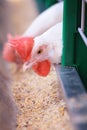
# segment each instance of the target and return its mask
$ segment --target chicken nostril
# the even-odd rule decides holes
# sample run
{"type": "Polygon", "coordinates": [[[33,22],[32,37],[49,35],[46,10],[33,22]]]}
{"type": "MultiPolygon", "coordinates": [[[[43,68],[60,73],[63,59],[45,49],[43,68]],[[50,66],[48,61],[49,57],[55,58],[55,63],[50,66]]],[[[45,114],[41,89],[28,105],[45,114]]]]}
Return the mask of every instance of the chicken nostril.
{"type": "Polygon", "coordinates": [[[26,65],[30,64],[30,61],[28,61],[24,64],[26,65]]]}

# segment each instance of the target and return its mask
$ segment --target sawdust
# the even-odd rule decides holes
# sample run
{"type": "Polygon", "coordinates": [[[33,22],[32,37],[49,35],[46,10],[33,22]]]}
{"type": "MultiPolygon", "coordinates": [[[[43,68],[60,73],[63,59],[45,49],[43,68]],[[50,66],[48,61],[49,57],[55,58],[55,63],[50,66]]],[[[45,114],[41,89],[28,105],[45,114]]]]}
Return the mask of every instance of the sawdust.
{"type": "Polygon", "coordinates": [[[69,116],[68,113],[65,102],[64,103],[63,97],[63,93],[62,95],[60,84],[58,79],[54,68],[52,67],[50,74],[46,77],[41,77],[37,75],[31,70],[30,70],[24,73],[21,69],[19,72],[15,73],[15,66],[14,68],[12,65],[11,70],[13,76],[13,80],[12,84],[13,92],[18,108],[18,113],[17,126],[17,130],[69,130],[71,129],[69,116]]]}

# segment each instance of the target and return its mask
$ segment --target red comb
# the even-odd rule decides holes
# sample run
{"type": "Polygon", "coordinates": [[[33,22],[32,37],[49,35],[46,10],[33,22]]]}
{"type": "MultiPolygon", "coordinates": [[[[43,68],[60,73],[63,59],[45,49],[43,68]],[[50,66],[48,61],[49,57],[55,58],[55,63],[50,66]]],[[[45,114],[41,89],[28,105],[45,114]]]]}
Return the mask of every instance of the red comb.
{"type": "Polygon", "coordinates": [[[51,66],[51,64],[48,60],[44,60],[46,61],[39,62],[32,67],[33,69],[38,75],[46,77],[44,76],[47,76],[49,74],[51,66]]]}
{"type": "Polygon", "coordinates": [[[20,56],[24,62],[30,59],[31,55],[31,53],[34,43],[34,41],[32,37],[18,37],[14,38],[9,39],[9,41],[8,41],[11,45],[14,49],[15,48],[16,51],[20,56]]]}
{"type": "Polygon", "coordinates": [[[2,55],[5,60],[12,62],[14,62],[15,58],[15,55],[14,48],[11,47],[11,45],[10,47],[8,43],[4,43],[6,44],[4,45],[2,55]]]}

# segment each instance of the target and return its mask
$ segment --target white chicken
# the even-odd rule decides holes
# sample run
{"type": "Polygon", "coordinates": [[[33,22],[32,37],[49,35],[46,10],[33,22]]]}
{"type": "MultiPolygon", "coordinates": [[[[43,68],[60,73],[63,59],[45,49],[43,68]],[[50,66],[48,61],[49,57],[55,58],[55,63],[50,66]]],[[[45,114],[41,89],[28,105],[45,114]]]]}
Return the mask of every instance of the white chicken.
{"type": "Polygon", "coordinates": [[[62,43],[61,38],[62,34],[62,23],[60,23],[59,22],[62,22],[63,12],[63,2],[56,4],[52,6],[48,9],[39,15],[34,21],[24,34],[20,37],[15,37],[10,39],[10,41],[8,38],[8,43],[5,49],[4,50],[5,53],[3,53],[6,60],[10,59],[11,63],[12,62],[17,59],[16,58],[13,52],[17,52],[18,55],[19,53],[20,59],[24,62],[22,63],[26,62],[23,67],[24,69],[32,67],[34,71],[38,73],[38,74],[42,76],[46,76],[48,73],[50,69],[51,63],[59,63],[61,59],[62,43]],[[9,46],[12,48],[9,53],[9,49],[8,46],[9,46]],[[55,27],[52,27],[53,26],[55,27]]]}
{"type": "Polygon", "coordinates": [[[54,25],[60,22],[62,22],[63,14],[63,2],[62,2],[55,4],[40,14],[32,23],[29,27],[24,33],[25,34],[21,35],[25,37],[26,36],[32,37],[35,37],[42,34],[43,33],[48,29],[54,25]]]}
{"type": "Polygon", "coordinates": [[[55,63],[57,64],[61,62],[62,48],[62,23],[60,23],[56,24],[55,26],[53,26],[44,33],[42,35],[38,36],[34,39],[34,46],[31,53],[31,59],[27,62],[24,64],[23,69],[26,70],[26,69],[31,67],[35,64],[39,62],[41,62],[45,60],[49,60],[51,63],[55,63]]]}

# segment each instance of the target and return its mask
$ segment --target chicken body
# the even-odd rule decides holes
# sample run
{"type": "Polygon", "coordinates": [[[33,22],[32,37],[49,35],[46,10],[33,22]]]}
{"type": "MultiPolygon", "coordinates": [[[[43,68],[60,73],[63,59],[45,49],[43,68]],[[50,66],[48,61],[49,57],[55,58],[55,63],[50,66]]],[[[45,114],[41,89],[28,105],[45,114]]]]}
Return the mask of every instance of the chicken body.
{"type": "Polygon", "coordinates": [[[63,14],[63,2],[62,2],[55,4],[40,14],[32,23],[29,27],[24,33],[23,36],[35,37],[42,34],[43,33],[51,27],[56,24],[60,22],[62,22],[63,14]]]}

